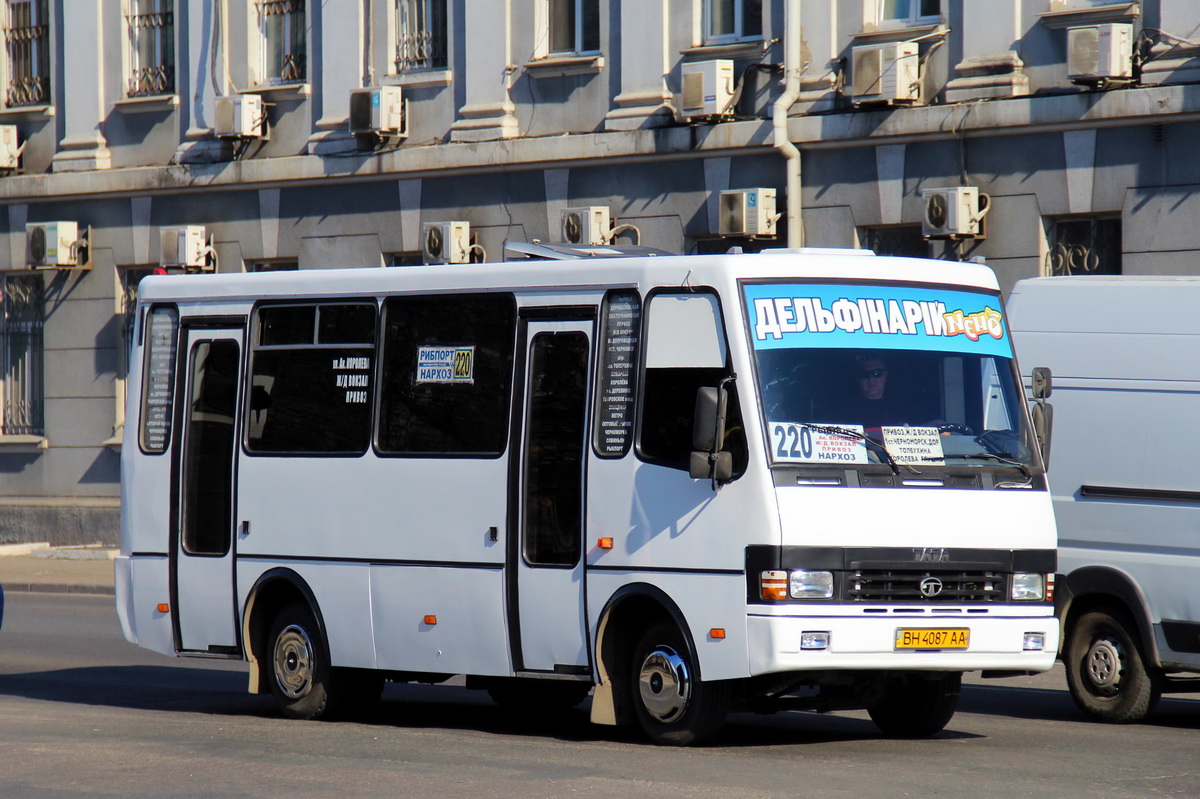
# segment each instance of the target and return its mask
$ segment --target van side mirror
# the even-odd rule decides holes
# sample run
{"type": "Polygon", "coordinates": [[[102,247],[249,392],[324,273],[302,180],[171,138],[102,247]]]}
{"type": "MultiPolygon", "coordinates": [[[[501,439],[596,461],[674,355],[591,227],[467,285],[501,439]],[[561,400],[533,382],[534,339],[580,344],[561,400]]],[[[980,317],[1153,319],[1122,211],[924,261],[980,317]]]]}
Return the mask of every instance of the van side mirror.
{"type": "Polygon", "coordinates": [[[1051,370],[1047,367],[1034,367],[1032,371],[1031,383],[1032,395],[1035,400],[1041,400],[1048,399],[1052,393],[1052,377],[1051,370]]]}
{"type": "Polygon", "coordinates": [[[1032,417],[1033,429],[1042,457],[1043,465],[1048,468],[1049,463],[1053,417],[1053,407],[1045,400],[1052,394],[1052,379],[1051,370],[1046,367],[1034,367],[1031,374],[1031,391],[1035,401],[1032,410],[1032,417]]]}
{"type": "Polygon", "coordinates": [[[693,450],[690,455],[689,474],[694,479],[711,478],[714,490],[719,490],[721,483],[729,481],[732,477],[732,453],[720,449],[724,439],[728,397],[725,385],[731,378],[727,378],[717,387],[701,387],[697,389],[693,433],[693,450]]]}
{"type": "Polygon", "coordinates": [[[1032,419],[1035,437],[1041,453],[1043,464],[1047,469],[1049,465],[1053,416],[1053,406],[1040,399],[1032,408],[1032,419]]]}

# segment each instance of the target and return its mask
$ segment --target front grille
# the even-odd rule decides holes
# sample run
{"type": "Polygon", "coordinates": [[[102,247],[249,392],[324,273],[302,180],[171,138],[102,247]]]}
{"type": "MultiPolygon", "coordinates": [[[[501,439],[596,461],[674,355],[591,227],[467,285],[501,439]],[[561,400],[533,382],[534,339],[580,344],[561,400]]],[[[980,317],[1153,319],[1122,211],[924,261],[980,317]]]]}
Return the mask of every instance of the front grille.
{"type": "Polygon", "coordinates": [[[852,601],[865,602],[891,602],[908,601],[932,603],[937,602],[999,602],[1004,600],[1007,575],[1001,572],[981,571],[931,570],[924,571],[906,570],[859,570],[848,573],[847,597],[852,601]]]}

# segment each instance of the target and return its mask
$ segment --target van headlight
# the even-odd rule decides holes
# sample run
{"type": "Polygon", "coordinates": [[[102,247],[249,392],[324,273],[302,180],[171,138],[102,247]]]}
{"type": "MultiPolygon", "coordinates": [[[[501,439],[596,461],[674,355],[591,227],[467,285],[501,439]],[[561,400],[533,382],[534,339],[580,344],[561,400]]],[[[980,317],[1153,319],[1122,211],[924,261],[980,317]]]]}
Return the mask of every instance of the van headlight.
{"type": "Polygon", "coordinates": [[[790,573],[789,582],[789,594],[792,599],[827,599],[833,596],[833,575],[831,571],[794,570],[790,573]]]}
{"type": "Polygon", "coordinates": [[[1012,577],[1011,600],[1016,601],[1044,601],[1046,597],[1045,582],[1044,575],[1040,573],[1014,573],[1012,577]]]}

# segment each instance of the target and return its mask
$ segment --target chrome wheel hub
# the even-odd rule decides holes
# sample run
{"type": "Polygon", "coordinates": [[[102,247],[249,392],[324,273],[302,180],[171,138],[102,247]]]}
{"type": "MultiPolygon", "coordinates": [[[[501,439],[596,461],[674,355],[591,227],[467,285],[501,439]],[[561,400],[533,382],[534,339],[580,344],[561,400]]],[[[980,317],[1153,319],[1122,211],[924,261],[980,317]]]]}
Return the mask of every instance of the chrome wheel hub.
{"type": "Polygon", "coordinates": [[[288,699],[298,699],[306,695],[312,687],[314,662],[312,641],[305,629],[298,625],[288,625],[276,639],[273,656],[275,684],[288,699]]]}
{"type": "Polygon", "coordinates": [[[685,713],[690,699],[691,679],[687,663],[673,648],[661,644],[647,655],[640,669],[638,677],[638,690],[642,705],[653,718],[662,723],[669,724],[678,721],[685,713]]]}

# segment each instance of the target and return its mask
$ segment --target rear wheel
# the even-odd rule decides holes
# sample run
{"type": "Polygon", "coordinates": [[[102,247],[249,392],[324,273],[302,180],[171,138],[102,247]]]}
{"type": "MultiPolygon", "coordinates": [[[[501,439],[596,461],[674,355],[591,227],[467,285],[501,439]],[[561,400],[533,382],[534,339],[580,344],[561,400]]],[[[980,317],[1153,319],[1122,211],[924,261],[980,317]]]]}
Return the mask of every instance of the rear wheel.
{"type": "Polygon", "coordinates": [[[325,643],[312,611],[305,602],[293,602],[282,609],[275,618],[268,635],[266,654],[269,662],[271,691],[283,714],[291,718],[312,719],[329,718],[361,708],[378,700],[383,686],[382,676],[370,671],[333,668],[330,664],[325,643]]]}
{"type": "Polygon", "coordinates": [[[1113,608],[1101,608],[1086,613],[1078,618],[1070,631],[1065,655],[1067,683],[1071,694],[1078,707],[1091,718],[1109,723],[1128,723],[1143,720],[1161,697],[1162,673],[1146,665],[1143,653],[1135,638],[1136,625],[1126,612],[1113,608]]]}
{"type": "Polygon", "coordinates": [[[640,638],[633,651],[630,686],[632,701],[638,721],[650,739],[656,744],[682,746],[700,744],[712,738],[720,729],[728,712],[730,693],[728,683],[705,682],[697,678],[697,669],[683,636],[672,623],[659,623],[647,630],[640,638]]]}
{"type": "Polygon", "coordinates": [[[911,674],[891,682],[882,702],[868,709],[868,713],[880,730],[889,736],[911,738],[931,736],[943,730],[955,713],[961,688],[961,672],[936,675],[911,674]]]}

